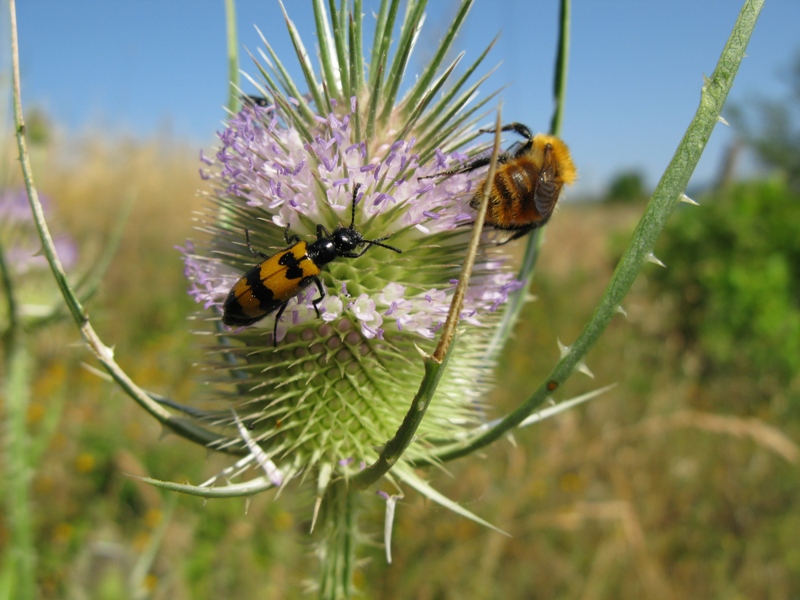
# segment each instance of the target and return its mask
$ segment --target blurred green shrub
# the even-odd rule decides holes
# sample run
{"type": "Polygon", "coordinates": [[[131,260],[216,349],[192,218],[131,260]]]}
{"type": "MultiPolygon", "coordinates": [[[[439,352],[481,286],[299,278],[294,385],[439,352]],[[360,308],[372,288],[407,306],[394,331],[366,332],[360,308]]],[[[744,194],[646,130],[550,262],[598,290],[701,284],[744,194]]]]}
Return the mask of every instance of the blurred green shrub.
{"type": "Polygon", "coordinates": [[[786,178],[788,185],[795,193],[800,194],[800,50],[797,51],[791,64],[781,74],[782,83],[789,89],[785,95],[756,96],[744,105],[733,104],[727,108],[728,117],[740,136],[762,164],[781,173],[786,178]]]}
{"type": "Polygon", "coordinates": [[[639,170],[630,170],[621,172],[614,176],[610,183],[609,188],[604,198],[605,201],[610,202],[629,203],[638,202],[645,203],[651,193],[646,188],[644,175],[639,170]]]}
{"type": "Polygon", "coordinates": [[[787,390],[793,385],[797,389],[800,370],[800,196],[791,192],[787,184],[777,180],[738,184],[705,198],[700,207],[685,206],[674,215],[657,255],[668,267],[654,274],[656,293],[671,298],[676,330],[682,335],[685,346],[698,352],[706,373],[731,373],[750,379],[765,392],[761,382],[772,382],[771,387],[787,390]]]}

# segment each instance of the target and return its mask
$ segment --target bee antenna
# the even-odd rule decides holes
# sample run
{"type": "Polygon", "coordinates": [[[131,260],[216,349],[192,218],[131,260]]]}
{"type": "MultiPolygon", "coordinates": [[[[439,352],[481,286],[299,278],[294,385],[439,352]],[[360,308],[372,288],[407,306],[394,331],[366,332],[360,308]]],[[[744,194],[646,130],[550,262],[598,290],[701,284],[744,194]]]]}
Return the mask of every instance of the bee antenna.
{"type": "Polygon", "coordinates": [[[351,216],[351,224],[349,228],[353,230],[355,218],[355,212],[357,196],[361,186],[360,182],[354,186],[352,199],[351,216]]]}

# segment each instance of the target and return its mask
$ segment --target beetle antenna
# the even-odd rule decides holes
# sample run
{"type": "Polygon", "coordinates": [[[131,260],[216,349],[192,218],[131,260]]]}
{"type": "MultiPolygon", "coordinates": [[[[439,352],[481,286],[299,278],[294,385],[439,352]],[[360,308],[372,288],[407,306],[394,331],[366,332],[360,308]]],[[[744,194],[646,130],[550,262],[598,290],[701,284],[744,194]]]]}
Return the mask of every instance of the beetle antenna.
{"type": "Polygon", "coordinates": [[[388,239],[391,236],[387,236],[376,240],[364,240],[362,241],[370,245],[376,245],[393,251],[397,253],[402,253],[402,250],[392,246],[381,243],[384,240],[388,239]]]}
{"type": "Polygon", "coordinates": [[[349,228],[353,230],[355,218],[355,211],[356,205],[357,195],[362,184],[358,183],[354,187],[352,199],[351,216],[351,224],[349,228]]]}

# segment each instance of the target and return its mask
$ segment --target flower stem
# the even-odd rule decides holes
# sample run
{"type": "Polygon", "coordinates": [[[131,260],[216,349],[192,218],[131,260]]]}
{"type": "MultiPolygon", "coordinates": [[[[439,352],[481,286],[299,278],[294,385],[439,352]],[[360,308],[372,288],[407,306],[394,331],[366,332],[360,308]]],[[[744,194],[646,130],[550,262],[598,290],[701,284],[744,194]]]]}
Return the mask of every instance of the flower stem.
{"type": "Polygon", "coordinates": [[[322,518],[324,525],[323,533],[324,539],[318,548],[319,560],[321,566],[318,599],[323,600],[337,600],[351,598],[354,594],[353,578],[356,564],[356,544],[358,539],[357,522],[358,504],[357,497],[359,492],[342,481],[328,487],[325,501],[323,505],[324,514],[322,518]]]}
{"type": "Polygon", "coordinates": [[[551,122],[550,133],[556,136],[560,136],[562,128],[563,116],[565,111],[570,39],[571,9],[571,0],[561,0],[559,20],[560,25],[559,36],[553,87],[555,107],[551,122]]]}
{"type": "Polygon", "coordinates": [[[425,374],[418,390],[395,436],[386,443],[377,461],[362,471],[352,479],[358,487],[367,487],[386,474],[402,455],[411,443],[433,397],[446,367],[447,358],[455,338],[456,327],[461,314],[467,289],[477,253],[488,205],[488,201],[500,151],[501,127],[501,109],[498,108],[495,130],[494,146],[480,207],[476,216],[468,251],[463,263],[458,282],[438,344],[433,354],[424,360],[425,374]]]}
{"type": "Polygon", "coordinates": [[[30,463],[30,442],[26,425],[28,404],[30,397],[30,355],[19,331],[6,341],[6,383],[4,391],[6,420],[5,435],[5,445],[8,473],[6,496],[7,500],[6,525],[10,533],[9,553],[3,566],[5,581],[12,581],[13,598],[30,599],[35,598],[35,581],[34,577],[35,553],[33,544],[32,521],[30,501],[30,485],[32,474],[30,463]]]}
{"type": "MultiPolygon", "coordinates": [[[[486,350],[486,359],[493,362],[497,359],[497,355],[502,351],[515,328],[529,291],[540,250],[544,240],[542,228],[533,231],[529,236],[522,262],[517,279],[524,282],[523,287],[511,294],[500,324],[486,350]]],[[[560,26],[553,88],[555,107],[551,122],[550,134],[560,136],[565,108],[570,34],[571,0],[560,0],[560,26]]]]}
{"type": "Polygon", "coordinates": [[[6,335],[11,337],[17,329],[19,325],[19,312],[9,266],[5,259],[5,251],[1,243],[0,245],[0,282],[5,293],[7,310],[8,328],[6,335]]]}
{"type": "Polygon", "coordinates": [[[119,386],[132,398],[167,428],[188,439],[204,445],[210,445],[222,438],[221,437],[187,420],[174,417],[156,402],[129,377],[114,360],[112,349],[103,343],[92,327],[85,309],[68,281],[51,236],[34,181],[26,139],[22,108],[19,63],[19,51],[16,19],[15,0],[10,0],[9,4],[11,29],[14,114],[19,157],[24,181],[34,220],[43,248],[43,252],[67,306],[89,348],[119,386]]]}
{"type": "Polygon", "coordinates": [[[3,346],[6,363],[4,370],[6,377],[3,393],[5,400],[5,451],[7,471],[7,512],[6,526],[10,534],[9,552],[2,566],[3,572],[1,579],[10,582],[9,591],[13,590],[14,596],[23,599],[34,598],[35,592],[34,568],[35,564],[30,498],[31,462],[30,441],[27,429],[27,413],[30,396],[30,358],[19,318],[15,292],[9,269],[2,246],[0,246],[0,276],[7,299],[8,327],[3,334],[3,346]]]}

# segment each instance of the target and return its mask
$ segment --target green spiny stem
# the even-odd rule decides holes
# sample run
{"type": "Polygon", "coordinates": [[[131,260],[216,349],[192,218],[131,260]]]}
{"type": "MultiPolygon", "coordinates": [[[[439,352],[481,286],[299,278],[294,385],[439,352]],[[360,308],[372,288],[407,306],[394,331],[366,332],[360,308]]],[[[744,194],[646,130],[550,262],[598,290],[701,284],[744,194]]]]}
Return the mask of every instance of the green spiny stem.
{"type": "Polygon", "coordinates": [[[565,109],[570,40],[571,0],[562,0],[560,4],[560,14],[559,21],[560,25],[558,47],[554,77],[553,93],[556,104],[551,122],[550,133],[560,137],[565,109]]]}
{"type": "MultiPolygon", "coordinates": [[[[102,253],[94,264],[88,269],[75,286],[75,291],[81,303],[86,303],[95,295],[104,279],[115,255],[121,241],[128,216],[133,205],[133,197],[128,197],[124,202],[122,210],[118,219],[104,245],[102,253]]],[[[26,322],[25,328],[29,332],[41,329],[64,318],[67,314],[68,309],[64,304],[59,303],[52,305],[48,314],[26,322]]]]}
{"type": "Polygon", "coordinates": [[[463,444],[452,444],[442,448],[436,454],[436,459],[444,461],[466,455],[499,439],[539,408],[545,401],[554,385],[561,385],[572,373],[598,339],[618,311],[622,301],[644,265],[648,262],[657,239],[674,209],[681,201],[685,189],[718,119],[733,82],[763,4],[763,0],[746,0],[713,73],[702,88],[699,107],[654,193],[652,198],[593,315],[576,341],[547,378],[530,397],[492,429],[463,444]]]}
{"type": "Polygon", "coordinates": [[[0,281],[4,290],[6,299],[6,309],[9,325],[6,334],[9,338],[13,336],[19,327],[19,316],[18,305],[9,267],[5,259],[5,251],[1,243],[0,245],[0,281]]]}
{"type": "Polygon", "coordinates": [[[439,344],[431,357],[425,360],[425,373],[419,389],[412,402],[395,436],[386,443],[377,461],[353,478],[355,485],[359,487],[367,487],[382,477],[394,466],[413,440],[416,432],[423,419],[446,367],[447,359],[455,337],[455,331],[463,306],[464,300],[480,242],[481,233],[486,214],[490,189],[490,184],[496,171],[498,157],[500,153],[500,133],[501,111],[498,107],[495,131],[494,146],[482,200],[475,221],[468,251],[461,269],[458,282],[440,338],[439,344]]]}
{"type": "Polygon", "coordinates": [[[110,375],[125,392],[167,428],[188,439],[204,445],[211,444],[220,439],[218,435],[197,426],[183,419],[176,419],[135,384],[114,360],[112,349],[103,343],[92,327],[87,314],[69,282],[55,248],[43,211],[34,182],[25,133],[21,99],[19,61],[19,50],[16,23],[15,1],[10,0],[13,89],[14,109],[17,142],[23,177],[35,223],[41,240],[45,256],[65,301],[88,346],[110,375]]]}
{"type": "Polygon", "coordinates": [[[350,487],[343,480],[328,486],[320,520],[323,538],[318,548],[319,560],[321,565],[318,598],[322,600],[339,600],[352,597],[354,593],[353,577],[356,565],[356,547],[359,536],[357,528],[358,494],[356,490],[350,487]]]}
{"type": "Polygon", "coordinates": [[[417,430],[425,415],[446,366],[446,361],[439,363],[429,358],[424,361],[425,373],[418,392],[412,401],[409,409],[395,436],[384,445],[378,460],[352,478],[355,488],[366,488],[379,480],[394,466],[413,440],[417,430]]]}
{"type": "Polygon", "coordinates": [[[30,489],[32,470],[30,462],[30,441],[27,429],[27,410],[30,397],[31,357],[19,330],[7,343],[6,366],[6,382],[4,391],[6,420],[4,431],[7,470],[6,507],[6,525],[10,534],[7,557],[3,567],[9,580],[13,582],[13,597],[25,600],[35,598],[35,554],[33,540],[30,489]]]}

